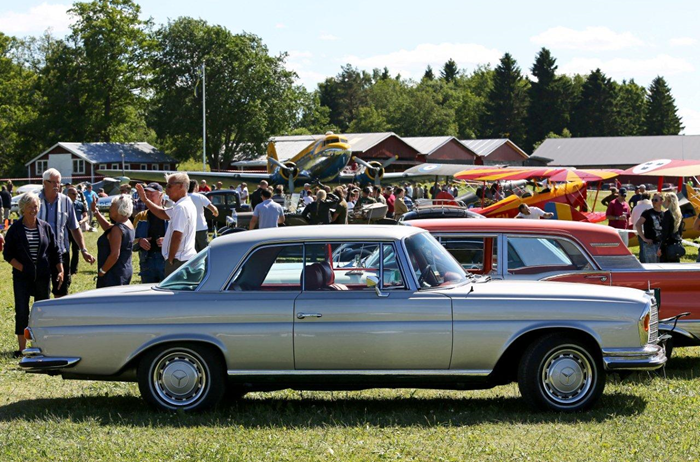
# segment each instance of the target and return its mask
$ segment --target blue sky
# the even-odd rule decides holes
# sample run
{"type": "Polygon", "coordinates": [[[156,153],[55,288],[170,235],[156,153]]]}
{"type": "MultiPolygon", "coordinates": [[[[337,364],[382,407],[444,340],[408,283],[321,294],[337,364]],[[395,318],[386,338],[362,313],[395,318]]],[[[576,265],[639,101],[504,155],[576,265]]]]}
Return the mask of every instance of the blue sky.
{"type": "MultiPolygon", "coordinates": [[[[342,3],[313,1],[290,2],[286,1],[162,0],[139,0],[144,17],[151,17],[160,24],[180,16],[191,16],[224,26],[234,32],[251,32],[261,37],[272,53],[288,52],[287,66],[299,74],[300,82],[311,88],[318,82],[339,72],[340,66],[348,62],[363,69],[387,66],[393,74],[419,78],[429,63],[437,71],[447,59],[453,58],[461,68],[472,70],[478,64],[496,64],[504,52],[510,52],[527,74],[538,51],[543,45],[552,51],[562,73],[586,73],[598,67],[615,80],[632,79],[646,87],[656,75],[663,75],[670,84],[688,134],[700,134],[700,26],[700,1],[601,1],[593,0],[574,2],[548,1],[497,1],[483,2],[455,1],[357,1],[345,3],[346,8],[332,8],[342,3]]],[[[49,27],[59,37],[66,34],[70,20],[66,13],[71,3],[65,0],[3,0],[0,4],[0,32],[18,36],[39,34],[49,27]]]]}

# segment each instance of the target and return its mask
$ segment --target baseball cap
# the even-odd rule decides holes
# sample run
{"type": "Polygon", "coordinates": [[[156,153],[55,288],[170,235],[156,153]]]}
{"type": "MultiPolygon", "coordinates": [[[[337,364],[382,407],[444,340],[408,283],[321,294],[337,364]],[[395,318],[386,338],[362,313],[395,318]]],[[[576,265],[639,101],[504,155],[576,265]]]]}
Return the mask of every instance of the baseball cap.
{"type": "Polygon", "coordinates": [[[162,186],[159,183],[155,182],[151,182],[144,188],[145,190],[152,191],[162,192],[163,190],[162,186]]]}
{"type": "Polygon", "coordinates": [[[628,194],[627,193],[627,189],[625,188],[620,188],[619,190],[619,194],[624,195],[628,194]]]}

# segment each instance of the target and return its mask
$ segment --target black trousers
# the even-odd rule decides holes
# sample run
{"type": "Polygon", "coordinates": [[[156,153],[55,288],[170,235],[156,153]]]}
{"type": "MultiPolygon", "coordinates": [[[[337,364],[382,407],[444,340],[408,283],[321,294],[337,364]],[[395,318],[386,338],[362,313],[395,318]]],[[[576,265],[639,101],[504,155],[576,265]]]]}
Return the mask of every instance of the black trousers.
{"type": "Polygon", "coordinates": [[[66,252],[62,254],[62,262],[64,270],[64,277],[63,282],[60,288],[57,288],[57,279],[58,273],[54,265],[51,269],[52,276],[51,279],[52,293],[57,297],[64,296],[68,294],[71,283],[71,277],[69,265],[70,265],[70,254],[67,250],[66,252]]]}
{"type": "Polygon", "coordinates": [[[69,231],[68,235],[71,246],[70,252],[71,252],[70,264],[70,268],[63,268],[66,272],[70,270],[70,275],[77,274],[80,255],[80,249],[77,242],[69,231]]]}
{"type": "Polygon", "coordinates": [[[28,281],[23,277],[13,276],[13,284],[15,303],[15,335],[23,335],[26,326],[27,328],[30,309],[30,297],[34,296],[34,301],[47,300],[50,296],[50,280],[48,277],[40,278],[35,281],[28,281]]]}

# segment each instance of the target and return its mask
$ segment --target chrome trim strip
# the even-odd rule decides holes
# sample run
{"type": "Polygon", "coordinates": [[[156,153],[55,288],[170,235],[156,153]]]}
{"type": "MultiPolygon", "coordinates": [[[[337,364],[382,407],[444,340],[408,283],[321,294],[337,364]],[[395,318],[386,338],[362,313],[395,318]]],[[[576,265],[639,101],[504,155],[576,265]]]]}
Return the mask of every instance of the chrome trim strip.
{"type": "Polygon", "coordinates": [[[454,376],[475,377],[487,377],[492,371],[490,370],[227,370],[229,376],[297,376],[297,377],[310,376],[414,376],[419,377],[424,376],[441,376],[450,377],[454,376]]]}
{"type": "Polygon", "coordinates": [[[82,358],[72,357],[49,357],[41,355],[34,356],[26,356],[20,361],[19,366],[26,369],[29,372],[39,372],[47,370],[52,370],[68,368],[73,366],[79,362],[82,358]]]}

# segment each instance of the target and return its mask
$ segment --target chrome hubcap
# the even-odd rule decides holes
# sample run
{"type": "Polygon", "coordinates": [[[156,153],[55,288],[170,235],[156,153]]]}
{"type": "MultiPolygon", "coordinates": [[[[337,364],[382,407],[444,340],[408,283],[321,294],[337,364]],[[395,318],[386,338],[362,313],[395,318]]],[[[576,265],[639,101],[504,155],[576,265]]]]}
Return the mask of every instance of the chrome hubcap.
{"type": "Polygon", "coordinates": [[[544,390],[548,397],[558,403],[566,405],[574,404],[584,398],[591,388],[593,383],[593,367],[591,359],[580,351],[569,347],[558,348],[550,353],[545,359],[541,378],[544,390]]]}
{"type": "Polygon", "coordinates": [[[205,363],[195,352],[179,350],[164,354],[156,363],[153,369],[152,381],[156,394],[166,403],[176,407],[183,407],[191,405],[201,398],[207,387],[207,371],[205,363]]]}

